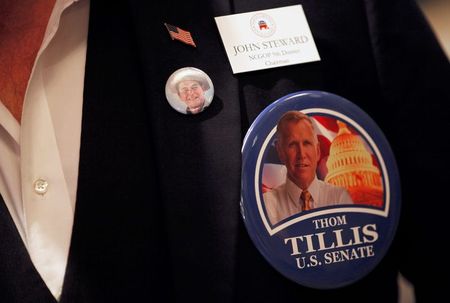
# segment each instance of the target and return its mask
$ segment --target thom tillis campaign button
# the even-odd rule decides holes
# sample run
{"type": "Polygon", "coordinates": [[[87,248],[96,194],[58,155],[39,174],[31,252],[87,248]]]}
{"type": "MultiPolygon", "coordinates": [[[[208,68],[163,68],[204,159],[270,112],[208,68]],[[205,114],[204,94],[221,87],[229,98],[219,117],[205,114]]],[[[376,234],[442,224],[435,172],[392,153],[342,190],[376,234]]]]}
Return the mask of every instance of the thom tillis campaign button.
{"type": "Polygon", "coordinates": [[[241,210],[246,227],[255,245],[268,262],[284,276],[304,286],[322,289],[335,288],[351,284],[365,276],[376,267],[387,251],[393,239],[399,219],[401,198],[398,172],[394,156],[384,135],[374,121],[363,111],[353,103],[337,95],[319,91],[304,91],[288,95],[272,103],[256,118],[245,137],[242,152],[243,165],[242,169],[241,210]]]}

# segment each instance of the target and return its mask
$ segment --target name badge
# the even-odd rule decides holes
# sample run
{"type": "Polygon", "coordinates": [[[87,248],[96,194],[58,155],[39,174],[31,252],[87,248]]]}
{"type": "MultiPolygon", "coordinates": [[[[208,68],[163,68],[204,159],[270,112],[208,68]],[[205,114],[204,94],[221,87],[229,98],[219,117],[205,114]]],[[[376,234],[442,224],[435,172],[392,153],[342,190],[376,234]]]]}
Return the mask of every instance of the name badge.
{"type": "Polygon", "coordinates": [[[302,7],[301,5],[296,5],[279,8],[257,11],[232,15],[216,17],[215,18],[227,55],[234,73],[239,73],[297,64],[309,62],[320,61],[320,57],[302,7]]]}

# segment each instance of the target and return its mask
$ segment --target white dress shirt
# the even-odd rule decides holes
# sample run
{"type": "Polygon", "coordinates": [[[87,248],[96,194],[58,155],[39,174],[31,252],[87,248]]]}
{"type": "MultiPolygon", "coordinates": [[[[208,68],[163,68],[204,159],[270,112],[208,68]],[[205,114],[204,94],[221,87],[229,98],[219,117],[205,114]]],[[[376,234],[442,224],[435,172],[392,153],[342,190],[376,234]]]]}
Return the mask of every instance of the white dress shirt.
{"type": "Polygon", "coordinates": [[[37,270],[56,299],[60,297],[66,268],[73,223],[77,184],[81,128],[82,108],[89,8],[89,0],[57,0],[48,24],[41,47],[36,58],[25,96],[21,121],[21,125],[0,101],[0,191],[12,218],[37,270]]]}
{"type": "MultiPolygon", "coordinates": [[[[295,184],[286,176],[286,182],[271,191],[264,193],[263,197],[267,213],[271,224],[275,224],[288,217],[301,212],[303,206],[299,199],[303,190],[295,184]]],[[[310,207],[311,209],[334,205],[349,204],[353,204],[351,197],[345,189],[322,181],[316,177],[307,189],[311,196],[310,207]]]]}

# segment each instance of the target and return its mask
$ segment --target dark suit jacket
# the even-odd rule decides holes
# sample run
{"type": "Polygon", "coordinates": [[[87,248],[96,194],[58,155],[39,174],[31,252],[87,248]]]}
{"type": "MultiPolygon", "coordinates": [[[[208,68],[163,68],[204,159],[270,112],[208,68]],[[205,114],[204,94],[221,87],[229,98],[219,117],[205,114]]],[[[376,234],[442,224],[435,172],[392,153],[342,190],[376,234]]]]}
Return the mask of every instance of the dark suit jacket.
{"type": "MultiPolygon", "coordinates": [[[[439,252],[443,221],[444,187],[448,182],[448,140],[440,134],[449,129],[447,111],[443,105],[449,101],[449,64],[419,12],[412,1],[341,0],[269,1],[264,0],[226,1],[111,1],[92,0],[85,84],[78,193],[71,248],[61,302],[196,302],[284,302],[303,301],[326,302],[397,302],[397,274],[399,270],[415,283],[418,299],[430,297],[439,290],[435,270],[444,270],[439,252]],[[390,142],[397,159],[402,183],[403,207],[399,229],[390,250],[374,271],[353,285],[333,290],[316,290],[300,286],[286,279],[268,265],[249,239],[239,214],[241,154],[242,139],[252,121],[271,102],[287,94],[304,89],[324,90],[340,95],[356,103],[378,123],[390,142]],[[285,6],[302,3],[322,60],[318,62],[232,75],[213,16],[285,6]],[[169,107],[164,94],[165,82],[174,70],[189,66],[200,68],[210,76],[215,86],[214,100],[206,111],[198,115],[182,115],[169,107]],[[197,49],[171,40],[164,26],[165,21],[192,32],[197,49]]],[[[0,302],[55,302],[33,266],[4,204],[0,200],[0,302]]]]}

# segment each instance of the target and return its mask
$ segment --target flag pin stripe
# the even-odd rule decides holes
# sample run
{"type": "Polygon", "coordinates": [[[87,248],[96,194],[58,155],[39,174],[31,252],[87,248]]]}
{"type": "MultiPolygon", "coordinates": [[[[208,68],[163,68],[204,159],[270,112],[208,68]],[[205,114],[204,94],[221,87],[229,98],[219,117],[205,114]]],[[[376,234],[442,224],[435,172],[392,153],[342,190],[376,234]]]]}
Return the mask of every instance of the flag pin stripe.
{"type": "Polygon", "coordinates": [[[164,24],[168,31],[172,40],[177,40],[189,45],[196,47],[196,45],[192,37],[190,32],[182,29],[176,26],[168,24],[169,23],[164,23],[164,24]]]}

